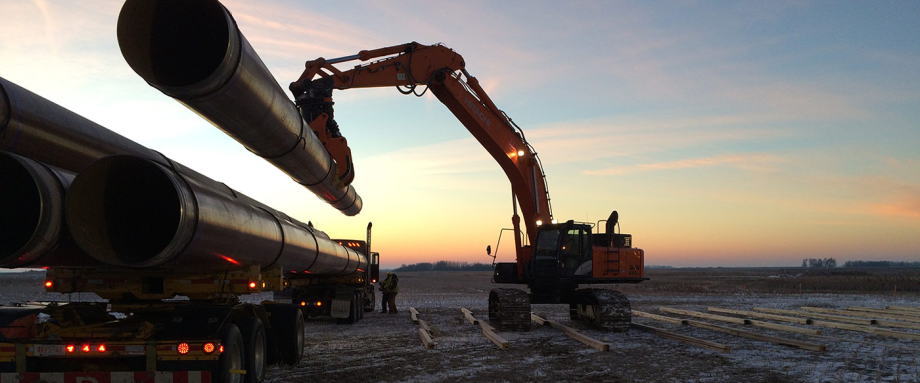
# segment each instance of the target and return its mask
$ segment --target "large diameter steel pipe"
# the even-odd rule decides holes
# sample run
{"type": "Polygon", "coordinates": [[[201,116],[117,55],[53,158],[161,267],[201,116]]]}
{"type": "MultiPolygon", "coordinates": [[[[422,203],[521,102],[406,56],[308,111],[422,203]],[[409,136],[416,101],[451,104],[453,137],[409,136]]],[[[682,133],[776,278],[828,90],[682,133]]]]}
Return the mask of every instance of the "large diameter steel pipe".
{"type": "Polygon", "coordinates": [[[124,57],[133,70],[152,86],[183,103],[239,142],[252,152],[264,158],[346,215],[354,215],[360,212],[363,203],[352,186],[344,184],[337,176],[335,162],[276,81],[242,33],[228,10],[215,0],[127,0],[122,8],[117,27],[119,45],[124,57]]]}
{"type": "Polygon", "coordinates": [[[5,79],[0,76],[0,150],[12,152],[61,169],[78,172],[99,158],[116,154],[129,154],[151,158],[160,157],[157,153],[38,95],[5,79]]]}
{"type": "Polygon", "coordinates": [[[236,269],[247,266],[280,267],[287,272],[294,271],[325,275],[341,275],[353,273],[368,266],[366,257],[333,241],[324,233],[282,214],[228,188],[224,184],[199,176],[189,178],[180,167],[165,166],[158,162],[130,156],[113,156],[99,160],[77,176],[68,192],[66,204],[67,221],[78,244],[92,256],[106,264],[131,267],[191,267],[210,271],[236,269]]]}
{"type": "Polygon", "coordinates": [[[73,174],[12,153],[0,152],[0,224],[0,266],[5,268],[67,265],[71,266],[96,264],[93,260],[85,255],[71,240],[64,224],[63,214],[64,208],[64,192],[73,179],[73,174]]]}

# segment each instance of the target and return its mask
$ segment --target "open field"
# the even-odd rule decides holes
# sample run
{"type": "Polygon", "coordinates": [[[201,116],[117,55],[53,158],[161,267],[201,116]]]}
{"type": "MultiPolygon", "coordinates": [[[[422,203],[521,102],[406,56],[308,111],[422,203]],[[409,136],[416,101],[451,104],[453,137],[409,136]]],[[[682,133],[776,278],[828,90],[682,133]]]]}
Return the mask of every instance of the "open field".
{"type": "MultiPolygon", "coordinates": [[[[920,329],[875,327],[914,335],[918,339],[905,339],[841,329],[763,320],[823,331],[821,335],[808,335],[702,319],[697,320],[766,335],[824,345],[826,352],[810,351],[701,329],[637,318],[633,321],[728,345],[732,351],[725,353],[687,344],[633,329],[626,333],[605,333],[568,320],[567,307],[559,305],[534,305],[533,311],[545,318],[556,320],[611,346],[608,352],[596,351],[552,328],[538,327],[528,333],[499,332],[509,343],[509,349],[501,350],[483,336],[478,328],[462,320],[459,307],[469,308],[480,319],[487,319],[487,296],[491,285],[489,272],[432,272],[424,273],[400,273],[401,289],[397,301],[402,311],[396,315],[369,313],[362,322],[351,326],[312,321],[307,328],[307,356],[295,367],[270,369],[269,381],[502,381],[683,382],[920,382],[920,329]],[[418,327],[409,320],[408,307],[413,306],[434,329],[435,349],[424,349],[419,341],[418,327]]],[[[621,288],[632,299],[634,309],[683,319],[695,319],[657,310],[661,306],[729,316],[733,315],[707,312],[707,306],[745,310],[755,307],[790,309],[809,306],[843,309],[850,307],[920,306],[920,271],[869,271],[848,275],[803,274],[800,268],[780,269],[658,269],[648,272],[653,281],[621,288]]],[[[41,274],[0,275],[0,303],[28,299],[61,299],[66,297],[45,295],[40,288],[41,274]]]]}

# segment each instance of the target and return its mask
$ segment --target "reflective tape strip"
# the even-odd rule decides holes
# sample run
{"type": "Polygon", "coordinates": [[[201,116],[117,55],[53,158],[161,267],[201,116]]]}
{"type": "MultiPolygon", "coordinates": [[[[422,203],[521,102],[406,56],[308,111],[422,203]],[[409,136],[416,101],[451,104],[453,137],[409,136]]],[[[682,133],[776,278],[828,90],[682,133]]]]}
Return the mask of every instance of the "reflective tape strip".
{"type": "Polygon", "coordinates": [[[211,383],[210,371],[159,371],[154,373],[139,371],[137,372],[76,372],[54,373],[0,373],[0,383],[122,383],[211,383]]]}

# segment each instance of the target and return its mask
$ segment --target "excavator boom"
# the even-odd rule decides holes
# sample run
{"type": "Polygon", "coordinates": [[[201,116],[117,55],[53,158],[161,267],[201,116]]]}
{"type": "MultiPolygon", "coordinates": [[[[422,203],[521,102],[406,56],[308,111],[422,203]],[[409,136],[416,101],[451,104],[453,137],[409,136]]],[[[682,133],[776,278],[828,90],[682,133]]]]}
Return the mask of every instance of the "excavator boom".
{"type": "MultiPolygon", "coordinates": [[[[526,140],[524,134],[505,113],[498,109],[479,84],[478,80],[466,71],[463,57],[443,45],[424,45],[414,42],[368,51],[361,51],[356,55],[328,60],[321,58],[307,62],[302,76],[289,86],[308,121],[319,119],[326,125],[314,127],[321,138],[329,135],[329,129],[337,129],[337,123],[328,124],[333,119],[322,116],[332,114],[332,90],[395,86],[404,94],[423,94],[416,91],[417,87],[426,87],[421,92],[429,90],[451,111],[500,165],[511,183],[513,195],[522,212],[528,243],[535,243],[538,225],[552,222],[553,218],[545,177],[537,154],[526,140]],[[346,71],[339,71],[333,64],[352,60],[373,61],[346,71]]],[[[532,253],[521,241],[520,219],[516,215],[512,217],[515,233],[516,257],[519,265],[527,264],[532,253]]]]}

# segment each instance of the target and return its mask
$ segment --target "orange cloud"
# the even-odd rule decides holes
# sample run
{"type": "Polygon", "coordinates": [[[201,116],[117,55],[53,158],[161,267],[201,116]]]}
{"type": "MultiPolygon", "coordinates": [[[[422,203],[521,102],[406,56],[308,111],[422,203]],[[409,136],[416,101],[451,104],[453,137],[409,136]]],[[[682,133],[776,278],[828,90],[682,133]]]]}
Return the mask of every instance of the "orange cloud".
{"type": "Polygon", "coordinates": [[[597,175],[615,175],[647,171],[686,169],[719,166],[728,166],[739,169],[751,171],[769,171],[774,169],[770,165],[785,161],[777,156],[761,154],[749,154],[747,155],[727,155],[699,158],[695,158],[664,162],[651,163],[614,167],[605,169],[593,170],[585,170],[582,174],[597,175]]]}

